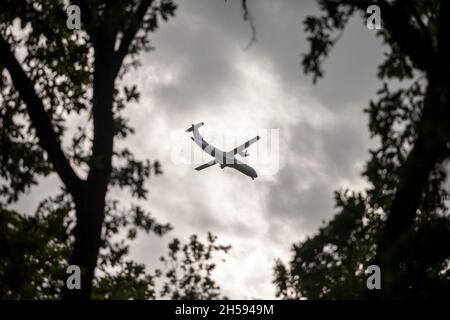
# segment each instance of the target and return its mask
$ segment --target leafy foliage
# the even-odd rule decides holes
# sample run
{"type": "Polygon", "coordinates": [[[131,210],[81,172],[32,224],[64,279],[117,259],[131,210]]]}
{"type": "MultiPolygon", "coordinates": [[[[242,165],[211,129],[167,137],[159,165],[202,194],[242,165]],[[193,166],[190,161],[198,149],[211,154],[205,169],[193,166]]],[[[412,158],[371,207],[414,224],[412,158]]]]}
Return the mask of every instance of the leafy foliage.
{"type": "Polygon", "coordinates": [[[215,253],[226,253],[232,247],[216,244],[217,237],[208,232],[207,241],[205,244],[199,241],[197,235],[192,235],[188,243],[183,245],[178,239],[174,239],[169,245],[169,253],[167,257],[161,257],[161,261],[165,264],[168,269],[164,274],[168,280],[164,285],[161,293],[162,297],[167,297],[174,300],[203,299],[207,300],[216,299],[223,299],[227,297],[220,297],[220,288],[214,281],[211,276],[216,266],[212,259],[215,253]]]}
{"type": "MultiPolygon", "coordinates": [[[[129,249],[128,241],[135,238],[139,230],[162,235],[171,229],[170,224],[160,224],[145,211],[137,201],[147,199],[148,192],[146,183],[151,176],[163,174],[159,161],[137,159],[129,148],[120,148],[112,141],[126,138],[135,132],[124,115],[127,104],[139,102],[140,94],[137,86],[123,81],[126,74],[139,66],[139,53],[151,50],[150,34],[176,14],[176,4],[170,0],[120,0],[116,1],[82,0],[67,1],[63,0],[4,0],[0,5],[0,145],[0,202],[2,234],[1,267],[0,271],[1,295],[6,298],[56,298],[62,295],[62,279],[66,277],[63,266],[75,256],[82,264],[82,277],[87,274],[84,288],[89,287],[95,267],[94,294],[95,298],[154,298],[153,276],[146,273],[142,265],[126,259],[129,249]],[[44,200],[34,215],[22,215],[10,208],[36,183],[56,172],[63,182],[60,195],[44,200]],[[82,30],[71,30],[66,27],[66,7],[69,3],[81,6],[82,30]],[[112,188],[129,191],[133,200],[126,207],[107,193],[112,188]],[[84,251],[75,254],[76,244],[83,242],[92,247],[88,253],[84,251]],[[89,229],[93,222],[100,222],[96,229],[89,229]],[[82,124],[74,127],[75,120],[82,124]],[[127,240],[120,238],[125,233],[127,240]]],[[[91,291],[87,288],[83,298],[89,297],[91,291]]]]}
{"type": "MultiPolygon", "coordinates": [[[[138,228],[147,233],[154,232],[160,235],[166,234],[172,228],[167,224],[161,225],[154,220],[149,213],[135,207],[130,210],[118,210],[117,201],[108,206],[96,276],[94,280],[93,299],[152,299],[166,297],[170,294],[176,299],[210,299],[218,297],[220,289],[211,277],[215,264],[212,259],[216,251],[228,252],[229,246],[216,245],[216,237],[208,233],[207,243],[203,243],[193,235],[188,243],[183,245],[177,238],[170,244],[168,257],[160,259],[164,262],[163,268],[168,270],[164,273],[158,269],[149,273],[144,264],[127,259],[130,246],[130,241],[134,239],[138,228]],[[176,279],[177,271],[182,269],[182,277],[176,279]],[[179,257],[181,247],[185,256],[184,260],[179,257]],[[120,234],[126,234],[127,242],[120,234]]],[[[72,231],[75,225],[73,208],[71,200],[63,195],[46,199],[34,215],[25,216],[13,211],[0,210],[0,299],[58,299],[62,293],[68,258],[70,254],[73,240],[72,231]]]]}
{"type": "MultiPolygon", "coordinates": [[[[277,288],[277,295],[286,299],[333,299],[370,297],[365,286],[365,268],[374,262],[382,262],[383,295],[388,298],[425,298],[446,296],[450,287],[449,259],[450,253],[447,243],[450,239],[449,191],[446,187],[446,159],[450,153],[446,150],[438,157],[429,158],[429,154],[418,149],[433,150],[437,140],[448,141],[445,114],[434,111],[424,111],[426,105],[437,110],[436,102],[445,105],[445,100],[434,100],[435,90],[430,80],[431,60],[427,66],[422,59],[428,48],[414,48],[412,43],[398,39],[398,30],[406,30],[437,51],[438,43],[444,39],[438,40],[439,16],[446,14],[437,1],[413,1],[404,8],[405,2],[394,1],[381,9],[386,18],[385,27],[376,34],[388,46],[385,60],[379,67],[378,77],[384,82],[376,100],[371,102],[365,111],[369,116],[369,128],[371,135],[379,140],[379,146],[370,152],[371,156],[362,175],[371,183],[363,193],[336,192],[337,214],[313,236],[293,246],[293,255],[287,266],[278,260],[274,269],[274,282],[277,288]],[[430,163],[421,197],[410,228],[398,235],[396,241],[386,244],[387,248],[381,247],[383,237],[386,233],[387,219],[392,216],[392,209],[400,188],[408,178],[418,173],[408,169],[411,163],[418,163],[419,168],[430,163]],[[441,136],[435,136],[430,126],[439,128],[441,136]],[[391,80],[398,80],[402,83],[393,90],[391,80]],[[431,112],[435,113],[434,118],[427,118],[431,112]]],[[[351,14],[359,12],[364,16],[368,2],[360,1],[338,3],[334,1],[319,1],[323,15],[318,17],[308,17],[305,21],[305,29],[309,34],[310,52],[303,56],[304,72],[312,74],[314,81],[324,75],[321,64],[338,38],[333,34],[342,31],[351,14]]],[[[448,94],[450,88],[443,75],[438,85],[448,94]]],[[[399,218],[403,212],[394,212],[399,218]]]]}
{"type": "Polygon", "coordinates": [[[347,299],[360,297],[364,291],[365,282],[362,276],[364,266],[370,261],[374,254],[373,239],[376,235],[377,230],[374,226],[380,223],[378,215],[371,211],[365,198],[360,194],[346,192],[345,194],[336,193],[336,205],[341,211],[330,221],[319,230],[318,234],[298,244],[292,246],[293,255],[289,269],[278,259],[275,268],[275,282],[277,286],[277,296],[290,299],[308,298],[313,299],[347,299]]]}

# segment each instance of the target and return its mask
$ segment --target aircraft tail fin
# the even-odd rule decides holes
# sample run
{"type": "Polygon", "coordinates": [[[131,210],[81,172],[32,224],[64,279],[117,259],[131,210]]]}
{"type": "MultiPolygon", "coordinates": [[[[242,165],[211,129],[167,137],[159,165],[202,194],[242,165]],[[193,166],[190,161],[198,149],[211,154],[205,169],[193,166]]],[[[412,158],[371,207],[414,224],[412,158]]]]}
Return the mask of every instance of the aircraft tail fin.
{"type": "Polygon", "coordinates": [[[186,130],[186,132],[191,132],[198,129],[199,128],[205,124],[202,122],[201,122],[195,125],[193,124],[192,123],[191,127],[186,130]]]}

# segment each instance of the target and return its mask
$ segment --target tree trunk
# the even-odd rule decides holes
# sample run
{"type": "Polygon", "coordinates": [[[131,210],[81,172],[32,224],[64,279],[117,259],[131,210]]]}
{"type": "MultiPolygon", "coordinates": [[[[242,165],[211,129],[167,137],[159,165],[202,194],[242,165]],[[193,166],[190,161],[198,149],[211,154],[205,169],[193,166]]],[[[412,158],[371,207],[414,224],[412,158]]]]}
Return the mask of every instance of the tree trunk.
{"type": "Polygon", "coordinates": [[[417,139],[400,172],[399,181],[394,199],[386,221],[385,229],[378,244],[375,263],[381,267],[382,275],[382,292],[368,295],[374,297],[380,294],[384,297],[389,298],[395,295],[396,288],[395,279],[400,271],[399,266],[402,260],[402,253],[397,246],[403,235],[412,229],[419,207],[431,173],[448,155],[448,143],[450,139],[450,81],[445,77],[429,77],[424,105],[424,109],[417,139]]]}
{"type": "Polygon", "coordinates": [[[100,30],[94,40],[95,59],[94,66],[93,93],[93,142],[92,153],[89,165],[89,173],[83,189],[77,194],[73,195],[76,207],[77,224],[75,230],[75,242],[70,260],[70,264],[79,266],[82,273],[81,290],[68,290],[66,286],[63,295],[63,299],[89,299],[91,295],[92,284],[101,242],[101,234],[105,213],[105,200],[112,169],[112,162],[114,135],[113,102],[115,80],[117,72],[114,68],[114,37],[104,30],[100,30]]]}
{"type": "Polygon", "coordinates": [[[76,206],[77,223],[75,229],[75,241],[73,247],[72,255],[68,264],[79,266],[81,270],[81,289],[75,289],[69,290],[66,285],[63,294],[63,299],[90,299],[91,295],[92,284],[101,242],[101,232],[104,219],[105,193],[88,188],[79,198],[75,200],[76,206]]]}

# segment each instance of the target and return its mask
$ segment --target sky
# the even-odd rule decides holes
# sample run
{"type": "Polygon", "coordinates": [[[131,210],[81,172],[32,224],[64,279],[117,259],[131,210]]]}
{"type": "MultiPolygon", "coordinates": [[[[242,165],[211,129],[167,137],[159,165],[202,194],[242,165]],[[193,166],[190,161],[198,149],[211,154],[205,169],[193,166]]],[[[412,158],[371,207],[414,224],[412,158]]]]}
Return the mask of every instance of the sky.
{"type": "MultiPolygon", "coordinates": [[[[257,41],[245,49],[251,37],[250,27],[242,18],[240,0],[179,0],[176,17],[164,24],[150,37],[155,50],[141,55],[141,67],[127,75],[125,81],[137,84],[141,94],[140,102],[130,105],[126,114],[137,133],[123,142],[140,158],[158,159],[162,163],[164,174],[150,179],[147,185],[150,191],[148,200],[142,203],[160,222],[170,222],[175,229],[162,238],[152,235],[140,235],[132,245],[131,256],[151,269],[159,266],[158,258],[165,253],[168,242],[175,236],[186,242],[190,234],[197,234],[205,241],[207,232],[215,233],[219,242],[233,246],[223,263],[219,261],[214,276],[224,295],[237,299],[275,299],[275,288],[272,283],[274,260],[289,261],[291,245],[314,234],[323,221],[331,218],[335,211],[332,192],[345,189],[362,190],[366,184],[360,173],[369,156],[368,150],[375,142],[370,139],[367,127],[367,116],[363,111],[382,85],[376,77],[377,67],[383,58],[383,48],[373,31],[366,28],[360,16],[352,19],[324,65],[325,77],[313,86],[312,77],[302,74],[301,55],[309,50],[302,22],[307,15],[319,13],[314,0],[247,1],[255,24],[257,41]],[[252,165],[259,174],[254,181],[232,169],[215,166],[196,172],[195,167],[210,160],[191,140],[185,129],[199,122],[206,123],[200,130],[208,142],[224,150],[229,150],[258,134],[263,138],[248,149],[249,157],[242,160],[252,165]]],[[[57,190],[58,180],[52,177],[39,185],[19,206],[25,210],[36,205],[36,199],[42,199],[42,194],[57,190]]]]}

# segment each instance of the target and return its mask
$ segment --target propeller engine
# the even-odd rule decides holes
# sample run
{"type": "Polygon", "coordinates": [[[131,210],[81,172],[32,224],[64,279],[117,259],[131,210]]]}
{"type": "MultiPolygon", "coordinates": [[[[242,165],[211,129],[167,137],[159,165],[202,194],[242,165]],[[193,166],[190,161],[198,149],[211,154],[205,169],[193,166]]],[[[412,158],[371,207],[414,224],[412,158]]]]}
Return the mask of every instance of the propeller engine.
{"type": "Polygon", "coordinates": [[[239,152],[239,154],[240,156],[245,157],[249,156],[248,152],[247,151],[246,149],[245,152],[241,152],[243,151],[239,152]]]}

